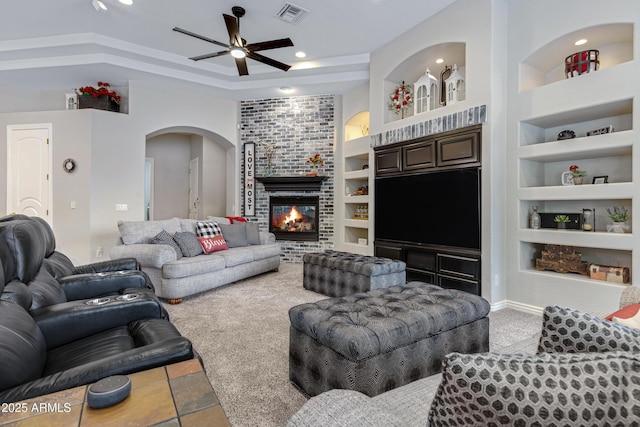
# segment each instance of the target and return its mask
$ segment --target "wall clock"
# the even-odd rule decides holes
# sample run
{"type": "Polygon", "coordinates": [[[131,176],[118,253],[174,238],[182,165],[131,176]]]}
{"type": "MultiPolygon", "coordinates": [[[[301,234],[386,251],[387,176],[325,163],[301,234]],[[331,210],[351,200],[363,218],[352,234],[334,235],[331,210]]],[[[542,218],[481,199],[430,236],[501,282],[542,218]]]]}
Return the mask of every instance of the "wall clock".
{"type": "Polygon", "coordinates": [[[70,173],[75,170],[76,166],[75,160],[68,158],[70,159],[65,159],[63,162],[63,168],[65,172],[70,173]]]}

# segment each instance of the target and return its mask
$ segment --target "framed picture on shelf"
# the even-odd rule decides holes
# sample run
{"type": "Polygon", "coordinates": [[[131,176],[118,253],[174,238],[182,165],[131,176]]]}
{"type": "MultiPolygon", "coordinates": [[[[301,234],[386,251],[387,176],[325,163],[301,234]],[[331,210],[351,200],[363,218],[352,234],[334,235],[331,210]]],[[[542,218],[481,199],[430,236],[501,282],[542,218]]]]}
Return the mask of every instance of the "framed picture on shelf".
{"type": "Polygon", "coordinates": [[[601,184],[608,183],[608,176],[595,176],[594,175],[592,184],[601,184]]]}

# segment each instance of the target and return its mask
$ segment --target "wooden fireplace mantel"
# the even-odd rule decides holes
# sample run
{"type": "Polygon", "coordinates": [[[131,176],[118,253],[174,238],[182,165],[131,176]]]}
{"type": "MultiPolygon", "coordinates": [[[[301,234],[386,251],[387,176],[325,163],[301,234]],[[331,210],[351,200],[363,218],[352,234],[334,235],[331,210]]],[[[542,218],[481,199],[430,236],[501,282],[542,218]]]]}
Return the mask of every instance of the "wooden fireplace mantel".
{"type": "Polygon", "coordinates": [[[256,177],[256,180],[263,183],[266,191],[321,191],[322,182],[326,180],[328,176],[300,176],[270,176],[256,177]]]}

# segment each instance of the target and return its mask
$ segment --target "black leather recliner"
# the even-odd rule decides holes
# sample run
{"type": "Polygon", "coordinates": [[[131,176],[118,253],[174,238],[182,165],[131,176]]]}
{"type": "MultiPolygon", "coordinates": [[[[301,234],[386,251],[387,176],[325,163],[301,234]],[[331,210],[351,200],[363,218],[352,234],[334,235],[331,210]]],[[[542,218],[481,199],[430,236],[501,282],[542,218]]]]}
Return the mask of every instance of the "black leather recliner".
{"type": "Polygon", "coordinates": [[[0,299],[0,401],[8,403],[35,397],[95,382],[107,376],[137,372],[197,357],[188,339],[184,338],[168,320],[162,318],[162,307],[153,294],[145,292],[109,297],[107,303],[102,305],[91,303],[99,300],[74,301],[38,308],[30,313],[32,293],[27,289],[27,285],[16,280],[17,267],[4,239],[0,239],[0,291],[3,295],[0,299]],[[7,297],[6,288],[13,289],[7,297]]]}
{"type": "MultiPolygon", "coordinates": [[[[0,240],[4,241],[8,249],[8,256],[12,256],[15,266],[15,279],[25,284],[31,295],[31,305],[30,310],[70,301],[86,299],[129,292],[133,289],[137,292],[147,292],[154,295],[153,286],[147,275],[138,269],[138,262],[134,259],[112,260],[83,266],[75,267],[69,258],[55,249],[55,237],[50,226],[43,219],[21,215],[11,215],[0,219],[0,240]]],[[[4,300],[9,299],[12,294],[17,298],[23,298],[23,289],[14,289],[10,283],[5,289],[4,300]]]]}

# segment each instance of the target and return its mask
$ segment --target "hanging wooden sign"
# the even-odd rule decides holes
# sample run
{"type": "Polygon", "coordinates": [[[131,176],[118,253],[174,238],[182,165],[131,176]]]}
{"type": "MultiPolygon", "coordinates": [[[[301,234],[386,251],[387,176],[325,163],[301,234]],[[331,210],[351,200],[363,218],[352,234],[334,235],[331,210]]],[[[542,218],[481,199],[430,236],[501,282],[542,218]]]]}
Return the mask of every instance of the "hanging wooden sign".
{"type": "Polygon", "coordinates": [[[244,146],[244,216],[255,216],[255,143],[245,143],[244,146]]]}

